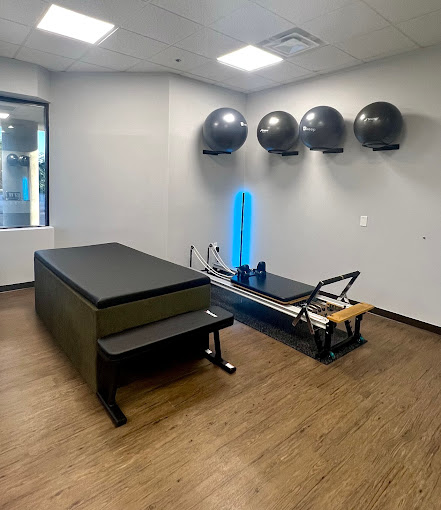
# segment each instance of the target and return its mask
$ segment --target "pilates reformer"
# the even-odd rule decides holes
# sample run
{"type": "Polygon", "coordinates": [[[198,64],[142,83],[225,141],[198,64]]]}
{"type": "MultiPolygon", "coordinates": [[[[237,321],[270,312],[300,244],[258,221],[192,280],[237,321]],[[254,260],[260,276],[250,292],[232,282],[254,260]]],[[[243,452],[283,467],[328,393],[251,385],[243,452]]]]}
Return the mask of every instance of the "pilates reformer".
{"type": "Polygon", "coordinates": [[[202,271],[209,275],[212,285],[224,290],[235,294],[288,316],[292,319],[293,334],[301,323],[306,323],[307,328],[315,343],[317,358],[331,361],[335,359],[335,352],[352,342],[361,344],[366,342],[361,333],[361,322],[365,313],[372,310],[375,306],[365,303],[351,304],[347,296],[348,292],[361,272],[357,271],[319,281],[315,287],[275,275],[266,271],[266,263],[260,262],[254,270],[245,265],[233,270],[222,260],[217,247],[210,244],[207,250],[207,259],[203,257],[196,247],[192,245],[190,251],[190,267],[194,266],[195,258],[202,267],[202,271]],[[323,287],[345,280],[349,280],[342,292],[336,297],[323,291],[323,287]],[[344,325],[347,335],[344,339],[338,342],[334,342],[334,333],[339,324],[344,325]]]}

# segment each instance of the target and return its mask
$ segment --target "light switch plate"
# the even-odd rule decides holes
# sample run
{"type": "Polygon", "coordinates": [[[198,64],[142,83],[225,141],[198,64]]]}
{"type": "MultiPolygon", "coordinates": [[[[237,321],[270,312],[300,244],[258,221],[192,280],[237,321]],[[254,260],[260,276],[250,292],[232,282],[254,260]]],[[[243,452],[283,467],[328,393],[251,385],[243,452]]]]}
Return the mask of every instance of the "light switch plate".
{"type": "Polygon", "coordinates": [[[368,220],[368,216],[360,216],[360,226],[365,227],[367,227],[368,220]]]}

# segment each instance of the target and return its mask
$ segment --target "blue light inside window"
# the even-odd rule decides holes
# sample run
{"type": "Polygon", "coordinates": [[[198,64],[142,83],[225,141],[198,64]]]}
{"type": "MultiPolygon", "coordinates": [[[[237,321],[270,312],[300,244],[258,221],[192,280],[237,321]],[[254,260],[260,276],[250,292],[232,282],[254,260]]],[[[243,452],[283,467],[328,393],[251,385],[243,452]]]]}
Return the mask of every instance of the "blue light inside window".
{"type": "Polygon", "coordinates": [[[232,263],[235,268],[243,264],[250,264],[250,251],[251,231],[252,197],[249,192],[239,191],[234,198],[233,227],[232,258],[232,263]]]}
{"type": "Polygon", "coordinates": [[[22,192],[23,200],[25,201],[29,201],[29,188],[28,179],[27,177],[23,177],[22,182],[22,188],[23,194],[22,192]]]}

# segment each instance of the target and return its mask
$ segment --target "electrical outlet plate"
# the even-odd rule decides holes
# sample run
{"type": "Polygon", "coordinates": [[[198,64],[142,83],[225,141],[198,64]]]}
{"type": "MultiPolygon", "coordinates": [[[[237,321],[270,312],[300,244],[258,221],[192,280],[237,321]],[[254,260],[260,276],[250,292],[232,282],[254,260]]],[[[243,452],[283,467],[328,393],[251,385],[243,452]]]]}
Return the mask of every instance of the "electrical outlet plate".
{"type": "Polygon", "coordinates": [[[368,216],[360,216],[360,226],[365,227],[367,227],[368,220],[368,216]]]}

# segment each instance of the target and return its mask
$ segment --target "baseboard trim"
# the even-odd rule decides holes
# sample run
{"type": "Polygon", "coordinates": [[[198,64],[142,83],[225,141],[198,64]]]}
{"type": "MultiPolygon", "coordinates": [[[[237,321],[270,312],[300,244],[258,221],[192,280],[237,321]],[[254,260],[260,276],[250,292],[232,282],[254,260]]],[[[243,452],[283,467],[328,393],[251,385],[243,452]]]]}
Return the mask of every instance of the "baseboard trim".
{"type": "Polygon", "coordinates": [[[4,292],[17,290],[34,287],[34,281],[30,281],[32,282],[27,282],[2,286],[0,286],[0,292],[4,292]]]}
{"type": "MultiPolygon", "coordinates": [[[[436,334],[441,335],[441,327],[412,318],[403,315],[383,309],[376,307],[368,313],[376,315],[381,316],[395,321],[416,327],[420,329],[428,331],[436,334]]],[[[324,295],[336,299],[337,295],[326,292],[320,292],[324,295]]],[[[353,300],[348,300],[353,304],[358,303],[353,300]]]]}

